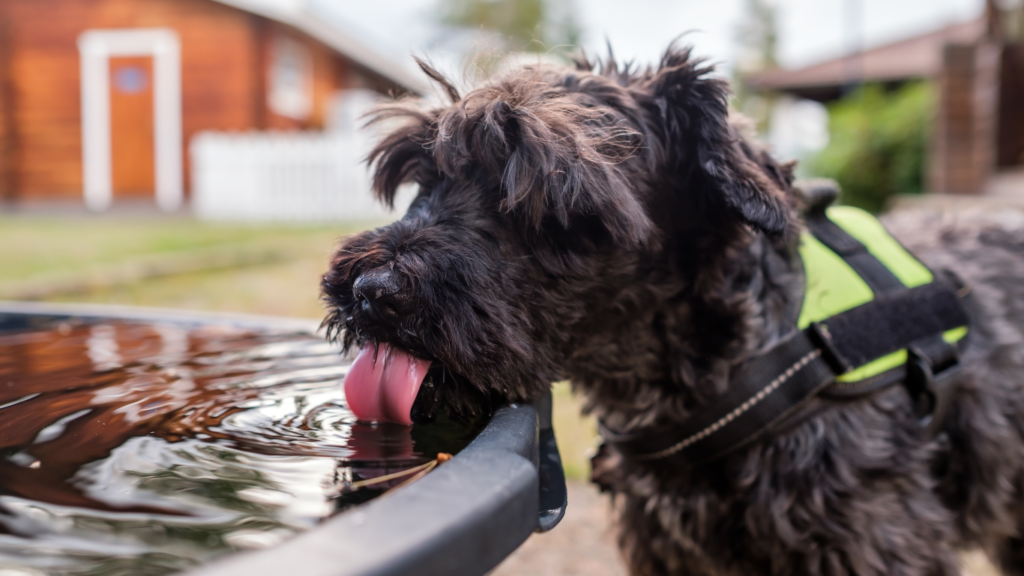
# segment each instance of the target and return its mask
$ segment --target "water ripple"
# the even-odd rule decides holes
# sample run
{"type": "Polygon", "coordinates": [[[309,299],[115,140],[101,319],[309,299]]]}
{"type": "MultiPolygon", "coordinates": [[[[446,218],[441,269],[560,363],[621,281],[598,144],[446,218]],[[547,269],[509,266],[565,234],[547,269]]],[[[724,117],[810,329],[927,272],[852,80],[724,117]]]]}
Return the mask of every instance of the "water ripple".
{"type": "Polygon", "coordinates": [[[341,384],[349,367],[333,346],[312,335],[126,322],[59,325],[29,332],[0,334],[0,532],[0,571],[28,574],[166,574],[231,551],[272,545],[365,498],[363,494],[341,495],[338,488],[345,481],[387,474],[430,459],[439,451],[454,452],[470,441],[473,430],[445,422],[425,427],[372,426],[358,423],[346,405],[341,384]]]}

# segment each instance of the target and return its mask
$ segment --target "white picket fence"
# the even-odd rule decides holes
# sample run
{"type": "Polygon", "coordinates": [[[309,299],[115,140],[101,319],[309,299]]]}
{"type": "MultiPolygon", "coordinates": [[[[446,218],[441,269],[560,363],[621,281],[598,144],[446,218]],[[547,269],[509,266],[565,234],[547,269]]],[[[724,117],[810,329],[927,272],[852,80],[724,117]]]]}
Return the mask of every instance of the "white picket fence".
{"type": "Polygon", "coordinates": [[[369,148],[369,138],[359,133],[305,132],[256,132],[238,133],[204,132],[194,136],[190,144],[192,175],[192,208],[197,217],[207,220],[269,222],[362,221],[378,221],[398,218],[404,210],[404,205],[394,212],[387,211],[372,197],[367,169],[361,162],[369,148]]]}

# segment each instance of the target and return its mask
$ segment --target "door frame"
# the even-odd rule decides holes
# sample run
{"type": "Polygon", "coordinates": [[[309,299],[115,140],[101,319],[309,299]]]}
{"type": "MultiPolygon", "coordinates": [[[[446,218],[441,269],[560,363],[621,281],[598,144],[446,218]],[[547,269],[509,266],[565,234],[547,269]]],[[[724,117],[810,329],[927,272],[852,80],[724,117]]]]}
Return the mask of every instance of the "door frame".
{"type": "Polygon", "coordinates": [[[112,170],[110,90],[110,57],[149,56],[153,57],[154,143],[155,192],[157,205],[164,211],[174,211],[180,208],[184,200],[183,179],[180,45],[176,31],[166,28],[137,28],[109,30],[87,30],[78,36],[78,46],[80,54],[83,185],[84,202],[92,211],[105,211],[113,201],[112,170]]]}

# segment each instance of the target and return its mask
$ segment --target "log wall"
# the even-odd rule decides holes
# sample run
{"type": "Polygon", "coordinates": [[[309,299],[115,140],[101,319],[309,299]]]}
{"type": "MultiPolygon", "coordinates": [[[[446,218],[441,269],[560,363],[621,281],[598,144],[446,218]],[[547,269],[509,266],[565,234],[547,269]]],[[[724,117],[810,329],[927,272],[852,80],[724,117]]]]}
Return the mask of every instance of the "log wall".
{"type": "MultiPolygon", "coordinates": [[[[168,27],[176,30],[181,42],[182,81],[183,145],[186,149],[193,134],[203,130],[305,129],[322,127],[331,93],[349,82],[349,68],[344,58],[296,29],[208,0],[1,0],[0,5],[0,194],[15,194],[19,200],[81,199],[82,167],[78,35],[89,29],[168,27]],[[275,34],[288,34],[303,42],[314,56],[314,110],[310,118],[302,122],[276,116],[266,108],[268,45],[275,34]]],[[[185,182],[189,182],[187,153],[183,150],[186,166],[185,182]]]]}
{"type": "Polygon", "coordinates": [[[8,45],[9,23],[4,20],[0,19],[0,205],[13,201],[15,192],[15,179],[16,151],[14,139],[13,112],[11,104],[11,87],[9,73],[9,52],[8,45]]]}

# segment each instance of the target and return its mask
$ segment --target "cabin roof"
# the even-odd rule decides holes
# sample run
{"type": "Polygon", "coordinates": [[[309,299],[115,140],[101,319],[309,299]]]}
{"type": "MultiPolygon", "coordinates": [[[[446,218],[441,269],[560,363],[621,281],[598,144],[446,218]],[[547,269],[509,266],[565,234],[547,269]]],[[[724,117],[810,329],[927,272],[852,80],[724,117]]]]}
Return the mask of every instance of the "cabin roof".
{"type": "Polygon", "coordinates": [[[345,56],[357,64],[414,93],[423,93],[425,88],[422,81],[399,64],[381,54],[377,51],[356,39],[349,33],[334,23],[329,22],[307,10],[302,2],[296,2],[280,5],[258,0],[214,0],[214,1],[291,26],[307,34],[345,56]]]}
{"type": "Polygon", "coordinates": [[[942,47],[948,43],[972,43],[977,41],[985,34],[985,24],[983,18],[946,27],[931,32],[866,50],[856,54],[836,58],[798,69],[784,69],[772,70],[752,75],[747,81],[748,86],[757,90],[773,90],[797,92],[836,89],[851,83],[870,82],[890,82],[934,77],[939,72],[942,61],[942,47]]]}

